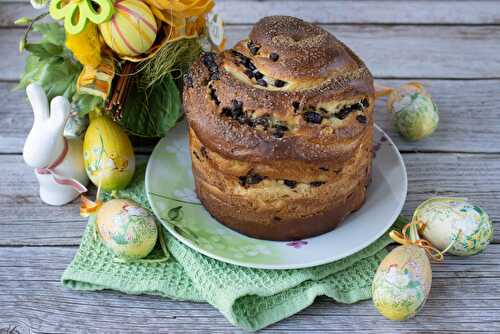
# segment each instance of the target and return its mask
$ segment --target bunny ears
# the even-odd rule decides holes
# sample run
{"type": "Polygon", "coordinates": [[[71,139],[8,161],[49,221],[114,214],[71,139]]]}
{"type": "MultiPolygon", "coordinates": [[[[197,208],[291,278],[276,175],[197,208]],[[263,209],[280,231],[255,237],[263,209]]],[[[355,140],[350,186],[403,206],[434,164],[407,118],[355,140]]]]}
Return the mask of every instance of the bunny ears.
{"type": "Polygon", "coordinates": [[[46,167],[54,160],[54,152],[62,149],[63,143],[63,139],[62,135],[66,121],[70,111],[71,107],[69,103],[65,97],[59,96],[52,99],[50,106],[50,112],[47,96],[41,87],[35,84],[30,84],[26,89],[27,94],[33,110],[34,116],[34,121],[33,126],[26,140],[23,151],[23,158],[28,165],[35,168],[46,167]]]}
{"type": "Polygon", "coordinates": [[[49,126],[52,128],[63,128],[69,114],[71,107],[67,99],[62,96],[58,96],[52,99],[50,107],[51,113],[49,111],[49,106],[47,97],[43,89],[38,84],[31,84],[25,89],[33,111],[35,120],[34,126],[37,126],[37,123],[43,123],[49,120],[49,126]]]}

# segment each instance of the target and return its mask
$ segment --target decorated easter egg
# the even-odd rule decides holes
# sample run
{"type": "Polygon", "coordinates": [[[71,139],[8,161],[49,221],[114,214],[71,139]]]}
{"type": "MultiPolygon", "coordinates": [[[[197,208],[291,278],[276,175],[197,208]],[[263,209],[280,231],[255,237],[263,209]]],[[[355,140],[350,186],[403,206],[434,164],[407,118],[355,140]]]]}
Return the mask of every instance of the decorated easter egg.
{"type": "Polygon", "coordinates": [[[98,116],[92,119],[85,135],[83,148],[85,169],[92,182],[104,190],[108,191],[120,189],[126,187],[131,180],[133,176],[135,168],[135,158],[132,145],[127,135],[119,125],[106,116],[98,116]]]}
{"type": "Polygon", "coordinates": [[[396,248],[389,253],[381,263],[375,275],[372,287],[373,301],[375,306],[382,315],[391,320],[405,320],[414,316],[423,306],[427,298],[430,291],[432,276],[431,266],[428,257],[423,249],[414,245],[404,245],[396,248]]]}
{"type": "Polygon", "coordinates": [[[451,244],[448,252],[455,255],[464,256],[472,255],[484,250],[491,241],[493,237],[493,225],[491,220],[487,213],[481,208],[470,203],[466,199],[437,197],[423,202],[415,211],[413,219],[424,224],[423,236],[437,248],[443,250],[451,244]]]}
{"type": "Polygon", "coordinates": [[[77,113],[72,112],[69,116],[64,128],[64,136],[68,138],[80,138],[83,134],[87,128],[89,123],[88,115],[81,115],[77,113]]]}
{"type": "Polygon", "coordinates": [[[96,217],[96,223],[97,231],[103,243],[119,257],[126,260],[133,260],[146,257],[152,250],[156,243],[158,236],[157,226],[154,218],[147,210],[141,207],[136,203],[130,200],[118,199],[113,199],[105,203],[100,207],[96,217]]]}
{"type": "Polygon", "coordinates": [[[224,32],[224,24],[222,19],[217,13],[211,12],[207,14],[206,24],[210,41],[216,48],[218,50],[222,51],[224,48],[225,40],[226,40],[224,32]]]}
{"type": "Polygon", "coordinates": [[[114,3],[115,12],[111,19],[99,25],[99,29],[106,44],[120,56],[136,56],[144,53],[150,49],[156,39],[157,31],[157,26],[155,18],[151,10],[147,4],[140,0],[119,0],[114,3]]]}
{"type": "Polygon", "coordinates": [[[437,128],[439,120],[439,115],[437,107],[433,102],[430,95],[424,90],[423,86],[417,83],[409,83],[399,88],[394,90],[390,95],[387,102],[388,108],[393,114],[393,120],[396,128],[404,138],[414,141],[422,139],[431,135],[437,128]]]}

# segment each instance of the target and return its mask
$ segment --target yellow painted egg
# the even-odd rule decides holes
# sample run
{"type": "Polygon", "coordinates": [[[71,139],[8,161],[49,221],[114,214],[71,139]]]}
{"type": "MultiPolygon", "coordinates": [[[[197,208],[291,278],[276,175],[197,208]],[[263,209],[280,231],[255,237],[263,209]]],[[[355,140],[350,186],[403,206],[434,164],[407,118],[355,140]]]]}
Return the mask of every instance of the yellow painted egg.
{"type": "Polygon", "coordinates": [[[423,236],[437,248],[443,250],[451,245],[448,252],[455,255],[464,256],[473,255],[485,249],[491,241],[493,237],[493,225],[491,220],[487,213],[481,208],[468,202],[466,199],[456,198],[436,197],[423,202],[415,211],[414,216],[414,220],[425,224],[423,231],[423,236]]]}
{"type": "Polygon", "coordinates": [[[131,200],[117,199],[113,199],[103,204],[99,209],[96,219],[96,223],[97,231],[103,243],[110,249],[120,258],[127,260],[132,260],[144,258],[151,252],[155,245],[158,237],[158,229],[154,217],[146,210],[131,200]]]}
{"type": "Polygon", "coordinates": [[[85,169],[90,179],[96,186],[100,185],[102,189],[108,191],[121,189],[127,186],[131,180],[133,176],[135,168],[135,158],[132,145],[127,135],[119,125],[106,116],[99,116],[91,120],[85,135],[83,148],[85,169]]]}
{"type": "Polygon", "coordinates": [[[412,245],[404,245],[394,248],[384,259],[376,272],[372,286],[373,301],[375,306],[382,315],[391,320],[405,320],[415,316],[418,311],[422,308],[429,294],[432,280],[432,272],[429,260],[424,250],[418,246],[412,245]]]}
{"type": "Polygon", "coordinates": [[[151,10],[147,4],[140,0],[119,0],[114,3],[115,12],[113,16],[109,21],[99,24],[99,29],[106,44],[120,56],[136,56],[144,53],[150,49],[156,39],[157,31],[157,26],[155,18],[151,10]]]}

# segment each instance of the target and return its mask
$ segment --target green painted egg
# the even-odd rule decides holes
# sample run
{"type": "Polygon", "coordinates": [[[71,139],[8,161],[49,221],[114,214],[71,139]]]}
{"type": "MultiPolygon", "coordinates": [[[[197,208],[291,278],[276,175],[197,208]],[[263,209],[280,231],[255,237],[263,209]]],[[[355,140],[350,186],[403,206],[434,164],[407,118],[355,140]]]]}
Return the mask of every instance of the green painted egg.
{"type": "Polygon", "coordinates": [[[414,219],[425,224],[423,232],[423,236],[437,248],[443,250],[449,245],[454,242],[448,252],[455,255],[464,256],[472,255],[484,250],[491,241],[493,237],[493,225],[491,220],[487,213],[481,208],[470,203],[466,199],[456,198],[435,197],[424,202],[415,210],[414,219]]]}
{"type": "Polygon", "coordinates": [[[405,320],[415,316],[418,311],[422,308],[429,294],[432,280],[432,272],[429,260],[424,250],[418,246],[412,245],[404,245],[395,248],[387,255],[381,263],[375,275],[372,286],[373,302],[378,311],[385,317],[391,320],[405,320]]]}
{"type": "Polygon", "coordinates": [[[421,84],[411,83],[405,85],[400,88],[393,91],[389,97],[388,102],[388,109],[392,112],[394,124],[396,128],[404,138],[413,141],[419,140],[429,136],[436,130],[439,122],[439,115],[437,107],[433,102],[430,95],[426,93],[421,84]]]}
{"type": "Polygon", "coordinates": [[[158,236],[157,226],[154,217],[145,209],[141,207],[136,203],[130,200],[118,199],[113,199],[103,204],[97,213],[96,224],[98,233],[103,243],[119,257],[126,260],[131,260],[140,259],[146,257],[155,246],[158,236]]]}

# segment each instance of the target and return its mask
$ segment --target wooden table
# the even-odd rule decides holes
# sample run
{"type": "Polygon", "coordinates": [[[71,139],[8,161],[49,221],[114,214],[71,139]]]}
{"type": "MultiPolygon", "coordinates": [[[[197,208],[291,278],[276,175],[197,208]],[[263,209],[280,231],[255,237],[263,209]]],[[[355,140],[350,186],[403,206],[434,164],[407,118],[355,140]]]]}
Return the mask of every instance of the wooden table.
{"type": "MultiPolygon", "coordinates": [[[[428,85],[441,112],[440,128],[431,138],[415,143],[405,142],[393,131],[382,101],[377,104],[377,122],[390,134],[403,154],[409,176],[409,194],[403,213],[409,216],[421,201],[433,195],[464,196],[484,207],[495,222],[500,219],[500,2],[490,1],[242,1],[218,0],[218,8],[225,20],[230,45],[247,34],[251,25],[263,16],[274,14],[294,15],[319,23],[353,48],[365,61],[381,84],[397,85],[410,80],[418,80],[428,85]]],[[[33,16],[35,12],[26,0],[0,0],[0,320],[0,329],[18,325],[19,333],[28,333],[28,327],[37,333],[116,332],[132,333],[183,332],[238,332],[216,309],[209,305],[174,301],[156,297],[126,295],[114,292],[75,292],[62,289],[59,279],[76,251],[86,222],[78,214],[78,203],[59,207],[50,207],[40,202],[34,173],[23,163],[21,153],[23,143],[32,123],[32,113],[22,92],[11,92],[23,67],[23,57],[18,54],[18,43],[24,29],[13,26],[12,21],[21,16],[33,16]]],[[[445,262],[433,265],[433,286],[428,302],[416,318],[405,322],[391,322],[379,315],[370,301],[350,305],[338,304],[326,298],[320,298],[311,306],[298,314],[268,328],[268,332],[347,332],[351,333],[450,332],[500,332],[500,224],[496,223],[494,241],[483,254],[466,258],[448,256],[445,262]]],[[[140,147],[138,154],[147,154],[152,147],[140,147]]]]}

